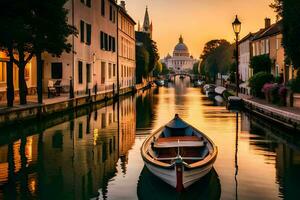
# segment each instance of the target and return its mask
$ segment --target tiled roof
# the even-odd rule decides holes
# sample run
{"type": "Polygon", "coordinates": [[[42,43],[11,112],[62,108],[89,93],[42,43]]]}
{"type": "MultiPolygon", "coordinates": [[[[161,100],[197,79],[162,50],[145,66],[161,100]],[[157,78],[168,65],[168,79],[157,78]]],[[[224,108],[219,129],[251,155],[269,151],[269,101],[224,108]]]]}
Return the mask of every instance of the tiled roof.
{"type": "Polygon", "coordinates": [[[268,37],[278,34],[282,32],[282,20],[281,20],[276,23],[270,26],[269,28],[263,29],[256,33],[252,40],[254,41],[257,40],[268,37]]]}

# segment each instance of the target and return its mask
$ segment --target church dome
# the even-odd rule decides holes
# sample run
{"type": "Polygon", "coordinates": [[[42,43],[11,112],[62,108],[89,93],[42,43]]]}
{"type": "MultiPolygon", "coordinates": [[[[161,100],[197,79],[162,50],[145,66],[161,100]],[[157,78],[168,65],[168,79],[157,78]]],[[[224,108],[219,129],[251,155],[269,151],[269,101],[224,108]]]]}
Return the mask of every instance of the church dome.
{"type": "Polygon", "coordinates": [[[188,47],[183,43],[178,43],[175,47],[175,49],[173,50],[178,51],[188,51],[188,47]]]}
{"type": "Polygon", "coordinates": [[[189,51],[187,46],[183,41],[182,35],[181,37],[180,35],[179,42],[175,47],[174,50],[174,56],[189,56],[189,51]]]}

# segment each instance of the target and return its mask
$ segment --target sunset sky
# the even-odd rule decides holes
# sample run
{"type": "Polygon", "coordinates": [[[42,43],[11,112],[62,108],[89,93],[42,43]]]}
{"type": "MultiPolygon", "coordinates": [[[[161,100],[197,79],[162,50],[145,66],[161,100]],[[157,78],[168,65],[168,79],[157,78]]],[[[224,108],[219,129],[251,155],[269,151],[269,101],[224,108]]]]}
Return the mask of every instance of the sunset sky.
{"type": "Polygon", "coordinates": [[[180,33],[184,36],[184,41],[188,46],[191,53],[198,58],[202,51],[205,43],[212,39],[219,38],[223,38],[233,42],[234,40],[231,24],[236,14],[238,14],[242,24],[242,37],[251,31],[253,32],[264,26],[264,19],[269,16],[272,20],[272,24],[275,20],[275,14],[272,9],[267,6],[274,0],[126,0],[126,6],[129,13],[138,23],[139,20],[142,26],[146,6],[148,6],[150,18],[153,22],[154,30],[154,34],[153,38],[157,43],[161,57],[164,57],[168,53],[172,54],[173,48],[177,44],[180,33]]]}

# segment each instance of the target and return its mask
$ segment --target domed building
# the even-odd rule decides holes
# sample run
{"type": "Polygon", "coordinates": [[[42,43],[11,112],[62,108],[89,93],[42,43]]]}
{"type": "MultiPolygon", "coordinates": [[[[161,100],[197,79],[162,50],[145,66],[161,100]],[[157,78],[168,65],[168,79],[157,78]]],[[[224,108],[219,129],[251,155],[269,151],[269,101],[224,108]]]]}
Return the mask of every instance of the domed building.
{"type": "Polygon", "coordinates": [[[175,47],[173,52],[173,56],[172,57],[169,53],[163,60],[163,61],[167,66],[170,69],[172,69],[177,72],[189,71],[193,69],[193,65],[198,61],[191,56],[190,54],[187,45],[184,43],[182,35],[181,37],[180,35],[179,42],[175,47]]]}

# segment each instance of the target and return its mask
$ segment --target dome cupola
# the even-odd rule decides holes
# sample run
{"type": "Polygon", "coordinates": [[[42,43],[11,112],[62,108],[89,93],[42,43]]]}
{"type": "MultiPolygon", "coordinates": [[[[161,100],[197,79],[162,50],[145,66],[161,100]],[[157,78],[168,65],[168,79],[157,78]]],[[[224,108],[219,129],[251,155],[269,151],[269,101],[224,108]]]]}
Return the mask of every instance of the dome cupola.
{"type": "Polygon", "coordinates": [[[185,43],[184,44],[183,38],[184,37],[180,36],[179,41],[179,43],[175,46],[173,54],[175,56],[185,56],[189,57],[189,52],[188,48],[185,43]]]}

